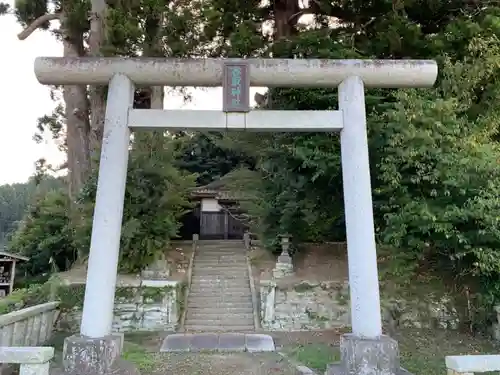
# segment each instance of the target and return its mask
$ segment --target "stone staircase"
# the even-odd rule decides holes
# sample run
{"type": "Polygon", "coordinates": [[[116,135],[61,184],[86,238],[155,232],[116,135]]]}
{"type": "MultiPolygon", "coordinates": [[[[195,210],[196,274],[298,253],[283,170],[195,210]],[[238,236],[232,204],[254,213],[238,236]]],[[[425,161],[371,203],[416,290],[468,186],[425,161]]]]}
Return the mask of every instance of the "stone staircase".
{"type": "Polygon", "coordinates": [[[186,332],[251,332],[255,330],[252,297],[249,272],[243,241],[224,240],[226,241],[199,241],[194,258],[190,291],[188,296],[187,311],[184,327],[186,332]]]}

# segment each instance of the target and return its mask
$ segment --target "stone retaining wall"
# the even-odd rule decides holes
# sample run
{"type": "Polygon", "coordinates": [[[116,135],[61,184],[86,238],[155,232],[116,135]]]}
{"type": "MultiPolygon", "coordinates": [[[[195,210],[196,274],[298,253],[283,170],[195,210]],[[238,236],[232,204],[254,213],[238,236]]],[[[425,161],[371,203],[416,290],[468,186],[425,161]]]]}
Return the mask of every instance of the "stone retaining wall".
{"type": "MultiPolygon", "coordinates": [[[[290,285],[285,285],[275,281],[260,281],[260,315],[262,328],[267,330],[284,331],[308,330],[345,327],[350,325],[349,297],[349,285],[347,281],[315,282],[304,281],[290,285]]],[[[440,328],[457,329],[459,324],[458,313],[450,304],[450,300],[445,297],[433,299],[430,295],[424,300],[382,299],[382,313],[385,321],[394,321],[397,326],[423,328],[440,328]]]]}
{"type": "Polygon", "coordinates": [[[60,302],[50,302],[26,308],[6,314],[0,315],[0,346],[37,346],[43,344],[50,339],[53,331],[53,327],[59,313],[58,307],[60,302]]]}
{"type": "MultiPolygon", "coordinates": [[[[180,318],[182,313],[185,288],[183,283],[178,281],[160,280],[140,280],[130,285],[121,285],[116,289],[115,298],[113,326],[113,331],[118,332],[168,330],[174,331],[178,326],[180,318]]],[[[81,322],[82,306],[75,306],[72,310],[66,313],[59,328],[72,331],[77,331],[81,322]]]]}

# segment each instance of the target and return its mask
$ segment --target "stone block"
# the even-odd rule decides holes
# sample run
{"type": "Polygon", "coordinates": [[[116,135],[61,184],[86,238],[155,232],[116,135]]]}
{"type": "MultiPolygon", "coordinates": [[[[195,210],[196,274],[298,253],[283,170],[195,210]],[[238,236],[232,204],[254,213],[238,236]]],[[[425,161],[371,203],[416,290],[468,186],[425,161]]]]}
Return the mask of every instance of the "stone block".
{"type": "Polygon", "coordinates": [[[397,341],[387,336],[383,335],[377,338],[366,338],[357,336],[353,334],[346,334],[341,337],[340,347],[341,353],[341,360],[340,364],[330,366],[325,374],[330,375],[395,375],[400,374],[399,351],[397,341]]]}
{"type": "Polygon", "coordinates": [[[198,351],[213,351],[217,350],[219,342],[219,338],[217,334],[206,333],[208,334],[197,334],[192,336],[191,341],[191,351],[197,352],[198,351]]]}
{"type": "Polygon", "coordinates": [[[245,351],[245,334],[235,333],[224,333],[219,335],[219,343],[218,350],[222,352],[230,351],[233,352],[241,352],[245,351]]]}
{"type": "Polygon", "coordinates": [[[112,367],[116,359],[118,358],[123,346],[123,334],[118,333],[101,338],[92,338],[74,335],[65,339],[63,351],[63,367],[66,375],[102,375],[110,373],[112,367]]]}
{"type": "Polygon", "coordinates": [[[25,364],[41,364],[49,362],[53,358],[54,354],[54,348],[50,347],[0,347],[0,363],[25,364]]]}
{"type": "Polygon", "coordinates": [[[167,336],[163,342],[159,352],[186,352],[190,351],[190,347],[191,335],[181,334],[173,334],[167,336]]]}
{"type": "Polygon", "coordinates": [[[275,351],[275,347],[273,339],[270,335],[260,334],[246,334],[246,347],[247,351],[252,353],[257,352],[271,352],[275,351]]]}
{"type": "Polygon", "coordinates": [[[488,372],[494,372],[500,370],[500,355],[465,355],[461,356],[446,356],[445,359],[447,369],[461,374],[465,373],[488,372]]]}

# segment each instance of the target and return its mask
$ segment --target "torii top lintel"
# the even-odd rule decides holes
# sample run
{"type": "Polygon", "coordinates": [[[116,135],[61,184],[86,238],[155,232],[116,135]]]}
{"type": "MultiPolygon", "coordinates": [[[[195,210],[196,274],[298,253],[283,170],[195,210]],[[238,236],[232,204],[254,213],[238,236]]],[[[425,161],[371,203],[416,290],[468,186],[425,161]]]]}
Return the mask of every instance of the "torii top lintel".
{"type": "Polygon", "coordinates": [[[75,85],[79,84],[98,85],[107,85],[112,76],[120,73],[126,75],[137,85],[214,87],[223,85],[223,64],[228,62],[248,64],[250,84],[254,86],[273,87],[318,88],[336,87],[348,76],[357,76],[362,79],[366,87],[389,88],[432,87],[437,77],[438,69],[434,60],[354,60],[310,59],[185,59],[163,58],[82,57],[78,58],[56,57],[37,57],[34,64],[35,75],[40,83],[48,85],[75,85]]]}

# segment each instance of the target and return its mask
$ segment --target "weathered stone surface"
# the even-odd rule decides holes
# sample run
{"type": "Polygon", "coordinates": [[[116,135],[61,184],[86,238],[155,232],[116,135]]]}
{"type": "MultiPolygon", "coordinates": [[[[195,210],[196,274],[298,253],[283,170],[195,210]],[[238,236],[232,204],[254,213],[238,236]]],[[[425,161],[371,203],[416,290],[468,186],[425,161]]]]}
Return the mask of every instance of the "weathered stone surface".
{"type": "Polygon", "coordinates": [[[49,361],[41,364],[22,364],[20,367],[19,375],[49,375],[49,369],[50,365],[49,361]]]}
{"type": "Polygon", "coordinates": [[[341,361],[340,366],[331,366],[326,374],[339,374],[339,370],[342,375],[394,375],[398,374],[400,369],[398,343],[390,337],[384,335],[374,339],[359,337],[352,334],[346,334],[341,337],[340,347],[341,353],[341,361]]]}
{"type": "Polygon", "coordinates": [[[122,337],[112,335],[101,338],[90,338],[75,335],[65,339],[63,351],[63,366],[66,375],[100,375],[109,373],[111,367],[119,355],[123,342],[122,337]]]}
{"type": "Polygon", "coordinates": [[[446,356],[445,359],[447,369],[453,371],[457,373],[476,373],[500,371],[500,355],[464,355],[462,356],[446,356]]]}
{"type": "MultiPolygon", "coordinates": [[[[280,280],[264,281],[259,282],[261,327],[265,329],[279,331],[324,329],[350,326],[349,283],[345,281],[316,282],[302,281],[286,285],[280,285],[280,280]]],[[[424,301],[420,300],[405,301],[401,299],[382,299],[382,315],[387,322],[391,319],[396,319],[398,325],[402,327],[425,328],[438,328],[457,329],[459,325],[458,313],[446,296],[434,299],[428,295],[424,301]]]]}
{"type": "Polygon", "coordinates": [[[192,336],[190,344],[191,351],[214,351],[218,350],[219,338],[217,334],[213,334],[207,333],[209,334],[197,334],[192,336]]]}
{"type": "Polygon", "coordinates": [[[219,335],[219,341],[218,350],[222,352],[228,351],[235,352],[241,352],[245,351],[246,345],[245,338],[245,334],[237,333],[225,333],[219,335]]]}
{"type": "Polygon", "coordinates": [[[271,336],[262,334],[244,334],[232,333],[208,334],[204,333],[198,334],[173,334],[166,337],[161,347],[160,352],[197,352],[201,351],[238,352],[246,351],[251,352],[266,352],[275,351],[274,341],[271,336]]]}
{"type": "Polygon", "coordinates": [[[54,347],[0,347],[0,363],[25,364],[41,364],[45,363],[49,361],[53,358],[54,354],[54,347]]]}
{"type": "MultiPolygon", "coordinates": [[[[177,308],[179,298],[183,298],[179,293],[179,282],[166,280],[143,280],[138,288],[135,284],[134,287],[120,286],[120,290],[122,294],[115,297],[114,314],[112,328],[114,332],[147,331],[162,330],[175,330],[179,323],[177,308]]],[[[63,324],[69,326],[72,331],[78,330],[81,319],[81,308],[77,307],[74,311],[66,315],[63,324]]]]}
{"type": "Polygon", "coordinates": [[[263,334],[246,334],[246,350],[249,352],[268,352],[275,351],[275,347],[274,342],[271,336],[263,334]]]}
{"type": "Polygon", "coordinates": [[[191,336],[183,334],[173,334],[167,336],[163,342],[159,352],[186,352],[190,351],[190,346],[191,336]]]}

